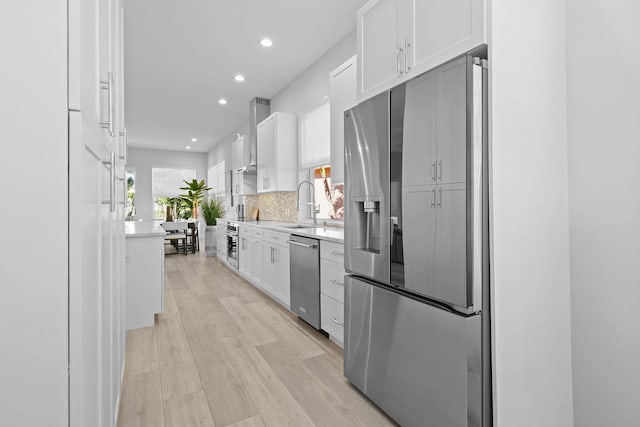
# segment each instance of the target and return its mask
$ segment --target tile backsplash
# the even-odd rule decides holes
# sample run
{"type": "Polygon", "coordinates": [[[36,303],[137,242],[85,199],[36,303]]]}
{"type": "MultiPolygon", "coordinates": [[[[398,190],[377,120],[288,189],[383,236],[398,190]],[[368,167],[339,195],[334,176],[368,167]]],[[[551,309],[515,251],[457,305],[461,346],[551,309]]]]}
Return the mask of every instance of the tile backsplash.
{"type": "Polygon", "coordinates": [[[290,222],[298,222],[298,214],[296,204],[297,194],[294,190],[293,192],[282,192],[244,196],[245,210],[247,217],[255,206],[259,209],[259,219],[264,220],[290,222]]]}

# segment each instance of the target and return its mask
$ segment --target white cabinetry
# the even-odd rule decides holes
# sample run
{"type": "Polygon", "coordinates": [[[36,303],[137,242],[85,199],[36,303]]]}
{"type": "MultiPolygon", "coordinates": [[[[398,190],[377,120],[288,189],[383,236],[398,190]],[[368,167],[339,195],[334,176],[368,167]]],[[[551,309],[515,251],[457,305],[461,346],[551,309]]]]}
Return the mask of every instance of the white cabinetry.
{"type": "Polygon", "coordinates": [[[232,167],[235,179],[232,185],[233,185],[232,192],[234,196],[247,195],[256,194],[256,176],[255,171],[247,172],[246,168],[249,163],[250,155],[250,147],[247,137],[243,135],[239,135],[237,139],[232,144],[232,167]]]}
{"type": "Polygon", "coordinates": [[[217,232],[216,241],[216,249],[218,258],[226,263],[227,257],[227,247],[226,222],[219,219],[217,221],[216,234],[217,232]]]}
{"type": "Polygon", "coordinates": [[[257,126],[257,149],[258,153],[257,174],[257,193],[263,193],[281,191],[295,191],[297,187],[298,171],[297,146],[297,120],[295,115],[286,113],[276,112],[268,117],[257,126]]]}
{"type": "Polygon", "coordinates": [[[211,188],[209,194],[216,196],[225,194],[226,177],[225,173],[226,169],[225,161],[223,160],[209,168],[208,173],[208,179],[207,186],[211,188]]]}
{"type": "Polygon", "coordinates": [[[288,307],[290,306],[290,265],[289,248],[287,243],[289,235],[285,233],[270,231],[264,231],[264,238],[263,261],[263,268],[264,278],[263,283],[269,292],[288,307]]]}
{"type": "Polygon", "coordinates": [[[263,280],[263,230],[257,227],[253,227],[245,225],[241,225],[239,235],[240,244],[239,263],[239,269],[246,277],[262,288],[263,280]]]}
{"type": "Polygon", "coordinates": [[[320,246],[320,286],[321,296],[320,300],[321,304],[321,328],[329,333],[333,340],[342,345],[344,340],[344,277],[345,273],[344,268],[344,245],[339,243],[321,241],[320,246]]]}
{"type": "Polygon", "coordinates": [[[358,11],[357,18],[358,88],[357,96],[359,101],[366,99],[467,52],[487,42],[486,31],[486,0],[371,0],[358,11]]]}
{"type": "Polygon", "coordinates": [[[356,96],[357,80],[356,76],[357,60],[357,56],[355,55],[330,73],[330,97],[331,119],[331,181],[334,183],[340,183],[344,182],[344,111],[356,105],[356,96]]]}

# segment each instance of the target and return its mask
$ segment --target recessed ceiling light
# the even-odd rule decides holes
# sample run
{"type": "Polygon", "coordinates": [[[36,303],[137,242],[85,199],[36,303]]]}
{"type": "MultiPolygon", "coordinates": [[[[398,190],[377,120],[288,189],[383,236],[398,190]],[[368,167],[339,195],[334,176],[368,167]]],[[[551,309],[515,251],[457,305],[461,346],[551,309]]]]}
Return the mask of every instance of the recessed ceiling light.
{"type": "Polygon", "coordinates": [[[246,79],[245,78],[242,74],[237,74],[236,76],[235,74],[234,80],[238,82],[242,82],[246,79]]]}
{"type": "Polygon", "coordinates": [[[220,98],[218,101],[219,104],[221,105],[225,105],[227,104],[227,100],[224,98],[220,98]]]}
{"type": "Polygon", "coordinates": [[[193,142],[197,142],[197,138],[192,138],[191,141],[193,142]]]}
{"type": "Polygon", "coordinates": [[[259,41],[260,45],[264,47],[271,47],[273,44],[272,40],[268,38],[264,38],[259,41]]]}
{"type": "Polygon", "coordinates": [[[191,146],[186,146],[185,148],[188,150],[192,149],[191,148],[191,146]]]}

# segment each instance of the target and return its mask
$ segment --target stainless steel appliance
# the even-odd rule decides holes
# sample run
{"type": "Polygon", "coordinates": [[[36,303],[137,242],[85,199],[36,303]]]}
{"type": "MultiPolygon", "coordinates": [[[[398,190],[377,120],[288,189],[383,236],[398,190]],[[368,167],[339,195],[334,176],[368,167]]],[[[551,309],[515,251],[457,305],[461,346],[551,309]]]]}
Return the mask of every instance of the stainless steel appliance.
{"type": "Polygon", "coordinates": [[[486,61],[466,56],[443,65],[384,93],[367,100],[345,113],[345,250],[345,337],[344,370],[346,377],[402,426],[488,426],[492,424],[491,401],[489,289],[486,103],[486,61]]]}
{"type": "Polygon", "coordinates": [[[240,203],[236,205],[236,212],[237,220],[240,221],[244,221],[245,219],[245,205],[241,203],[240,203]]]}
{"type": "Polygon", "coordinates": [[[319,244],[318,240],[294,235],[293,234],[288,242],[290,247],[290,309],[305,321],[317,329],[320,329],[320,275],[319,244]]]}
{"type": "Polygon", "coordinates": [[[231,222],[227,224],[226,234],[227,238],[227,263],[237,269],[239,264],[238,263],[239,256],[238,239],[239,224],[231,222]]]}

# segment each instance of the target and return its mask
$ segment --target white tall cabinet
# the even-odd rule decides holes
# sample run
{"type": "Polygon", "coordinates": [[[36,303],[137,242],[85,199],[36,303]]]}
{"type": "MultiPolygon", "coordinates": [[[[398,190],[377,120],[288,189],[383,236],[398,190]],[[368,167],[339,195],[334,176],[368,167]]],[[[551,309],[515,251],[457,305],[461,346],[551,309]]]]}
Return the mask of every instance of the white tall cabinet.
{"type": "Polygon", "coordinates": [[[332,183],[344,183],[344,111],[356,105],[357,99],[356,91],[357,87],[357,56],[355,55],[349,59],[331,72],[329,77],[330,87],[330,97],[331,119],[330,123],[331,131],[331,179],[332,183]]]}
{"type": "Polygon", "coordinates": [[[8,228],[5,238],[12,242],[10,250],[3,254],[3,284],[8,285],[0,306],[0,335],[3,339],[2,363],[0,369],[0,418],[5,426],[114,426],[124,355],[124,300],[123,285],[124,263],[124,141],[119,137],[124,131],[122,93],[122,0],[36,0],[28,2],[12,2],[7,13],[0,14],[0,32],[4,40],[13,40],[0,46],[0,55],[12,66],[3,68],[0,90],[2,94],[3,137],[12,144],[0,161],[1,185],[20,209],[16,226],[8,228]]]}

